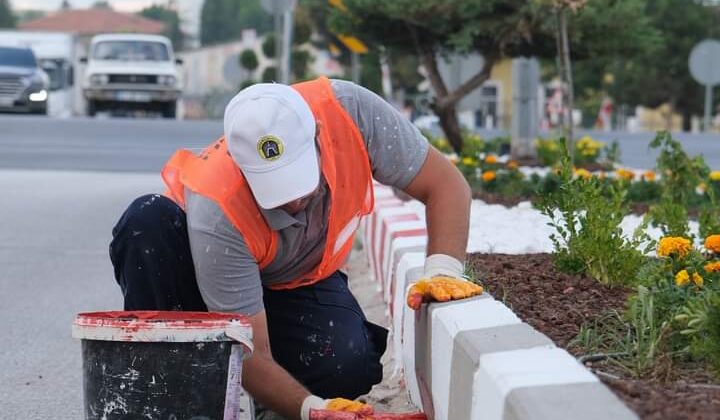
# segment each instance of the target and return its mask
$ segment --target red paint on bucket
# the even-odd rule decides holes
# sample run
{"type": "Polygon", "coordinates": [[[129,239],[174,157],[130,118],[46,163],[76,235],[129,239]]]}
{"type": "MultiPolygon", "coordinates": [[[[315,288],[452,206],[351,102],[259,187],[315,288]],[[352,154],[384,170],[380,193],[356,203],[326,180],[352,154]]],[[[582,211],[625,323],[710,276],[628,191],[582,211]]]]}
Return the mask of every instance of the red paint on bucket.
{"type": "Polygon", "coordinates": [[[169,311],[107,311],[103,312],[91,312],[78,314],[73,324],[73,336],[77,338],[95,340],[125,341],[196,342],[219,341],[238,341],[244,344],[250,353],[252,347],[251,338],[251,326],[246,316],[238,314],[209,312],[169,311]]]}
{"type": "Polygon", "coordinates": [[[250,325],[245,315],[213,312],[167,311],[106,311],[104,312],[90,312],[78,314],[75,323],[82,326],[104,326],[126,328],[131,328],[137,330],[145,328],[153,328],[159,323],[163,323],[165,327],[178,328],[194,328],[201,329],[224,326],[230,321],[236,321],[243,325],[250,325]]]}

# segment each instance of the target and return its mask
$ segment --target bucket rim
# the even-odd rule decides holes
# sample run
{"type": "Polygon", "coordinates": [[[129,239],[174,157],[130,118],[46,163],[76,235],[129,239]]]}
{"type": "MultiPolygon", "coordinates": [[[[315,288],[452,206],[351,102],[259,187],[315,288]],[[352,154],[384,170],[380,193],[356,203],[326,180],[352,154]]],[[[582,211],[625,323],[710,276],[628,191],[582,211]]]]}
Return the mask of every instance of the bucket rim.
{"type": "Polygon", "coordinates": [[[99,311],[78,313],[72,325],[72,337],[86,340],[156,342],[193,342],[236,341],[252,349],[252,330],[247,316],[233,313],[181,311],[99,311]]]}

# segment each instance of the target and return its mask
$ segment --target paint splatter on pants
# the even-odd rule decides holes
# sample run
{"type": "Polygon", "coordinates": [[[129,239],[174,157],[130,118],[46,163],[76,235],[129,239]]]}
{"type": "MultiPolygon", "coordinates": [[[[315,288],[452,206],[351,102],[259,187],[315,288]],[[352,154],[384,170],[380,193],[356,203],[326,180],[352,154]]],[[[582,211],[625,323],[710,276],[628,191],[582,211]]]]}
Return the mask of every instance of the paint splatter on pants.
{"type": "MultiPolygon", "coordinates": [[[[269,336],[274,359],[314,394],[325,398],[342,397],[353,399],[367,392],[382,379],[382,366],[379,359],[386,349],[387,330],[369,322],[347,285],[347,276],[338,270],[328,278],[313,285],[282,291],[264,289],[264,303],[267,316],[269,336]]],[[[146,195],[135,200],[125,212],[113,230],[113,239],[110,245],[110,257],[114,267],[116,279],[123,293],[125,310],[170,310],[207,311],[197,286],[188,239],[185,213],[174,202],[160,195],[146,195]]]]}

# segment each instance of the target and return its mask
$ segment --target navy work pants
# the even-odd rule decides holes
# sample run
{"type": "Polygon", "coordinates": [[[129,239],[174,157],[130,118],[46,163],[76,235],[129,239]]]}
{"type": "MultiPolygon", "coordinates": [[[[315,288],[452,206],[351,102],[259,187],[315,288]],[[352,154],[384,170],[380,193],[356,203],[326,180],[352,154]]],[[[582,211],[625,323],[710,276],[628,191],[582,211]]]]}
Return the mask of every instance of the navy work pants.
{"type": "MultiPolygon", "coordinates": [[[[347,285],[347,275],[338,271],[326,279],[312,285],[288,290],[264,289],[264,302],[268,324],[268,331],[273,357],[276,361],[314,394],[324,398],[342,397],[353,399],[368,392],[372,386],[382,380],[382,366],[379,359],[386,349],[387,330],[367,321],[363,312],[347,285]]],[[[125,212],[113,230],[113,239],[110,245],[110,257],[114,267],[116,279],[123,293],[125,310],[162,310],[207,311],[198,289],[189,245],[185,213],[174,202],[160,195],[146,195],[135,200],[125,212]]]]}

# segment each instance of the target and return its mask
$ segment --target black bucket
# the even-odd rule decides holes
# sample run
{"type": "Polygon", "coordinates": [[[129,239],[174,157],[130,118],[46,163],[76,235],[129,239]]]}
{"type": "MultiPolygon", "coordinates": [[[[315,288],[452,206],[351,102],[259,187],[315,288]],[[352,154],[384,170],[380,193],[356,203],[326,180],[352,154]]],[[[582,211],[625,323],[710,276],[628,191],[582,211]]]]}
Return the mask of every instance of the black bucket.
{"type": "Polygon", "coordinates": [[[73,337],[82,339],[84,407],[86,419],[111,420],[157,419],[162,420],[231,420],[252,418],[252,410],[241,386],[242,360],[252,353],[252,331],[247,319],[239,315],[205,312],[150,311],[79,313],[73,325],[73,337]]]}

